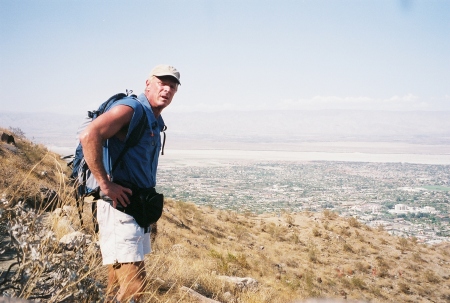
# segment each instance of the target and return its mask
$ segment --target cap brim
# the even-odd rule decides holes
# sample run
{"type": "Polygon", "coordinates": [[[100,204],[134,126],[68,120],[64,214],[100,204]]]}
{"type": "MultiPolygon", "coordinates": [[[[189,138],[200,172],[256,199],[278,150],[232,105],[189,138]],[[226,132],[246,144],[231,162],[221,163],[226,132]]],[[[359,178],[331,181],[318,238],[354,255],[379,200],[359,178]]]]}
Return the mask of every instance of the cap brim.
{"type": "Polygon", "coordinates": [[[155,74],[152,76],[161,77],[170,77],[174,79],[180,86],[181,84],[178,78],[170,74],[169,75],[165,74],[160,75],[155,74]]]}

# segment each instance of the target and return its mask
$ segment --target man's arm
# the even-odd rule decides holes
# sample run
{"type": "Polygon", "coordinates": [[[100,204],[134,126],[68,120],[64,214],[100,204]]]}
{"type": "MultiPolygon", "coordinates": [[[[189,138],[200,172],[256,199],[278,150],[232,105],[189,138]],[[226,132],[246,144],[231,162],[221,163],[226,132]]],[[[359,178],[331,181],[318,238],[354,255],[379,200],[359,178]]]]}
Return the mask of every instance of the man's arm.
{"type": "Polygon", "coordinates": [[[114,209],[120,202],[125,208],[130,202],[127,194],[131,194],[131,190],[123,187],[110,181],[103,164],[103,151],[102,147],[104,142],[108,139],[114,136],[121,138],[125,137],[124,131],[128,126],[134,113],[133,108],[125,105],[118,105],[101,115],[90,123],[86,129],[80,135],[80,141],[82,145],[85,159],[88,166],[98,183],[102,192],[112,199],[114,209]]]}

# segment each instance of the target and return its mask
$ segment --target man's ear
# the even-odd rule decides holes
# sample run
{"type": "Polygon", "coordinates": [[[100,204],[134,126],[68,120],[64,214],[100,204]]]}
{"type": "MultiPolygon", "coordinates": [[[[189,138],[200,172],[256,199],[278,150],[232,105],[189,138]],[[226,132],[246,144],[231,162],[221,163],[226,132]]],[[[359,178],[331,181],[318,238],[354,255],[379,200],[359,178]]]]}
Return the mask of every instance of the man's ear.
{"type": "Polygon", "coordinates": [[[148,78],[145,83],[146,83],[146,89],[148,87],[153,79],[154,76],[153,76],[149,78],[148,78]]]}

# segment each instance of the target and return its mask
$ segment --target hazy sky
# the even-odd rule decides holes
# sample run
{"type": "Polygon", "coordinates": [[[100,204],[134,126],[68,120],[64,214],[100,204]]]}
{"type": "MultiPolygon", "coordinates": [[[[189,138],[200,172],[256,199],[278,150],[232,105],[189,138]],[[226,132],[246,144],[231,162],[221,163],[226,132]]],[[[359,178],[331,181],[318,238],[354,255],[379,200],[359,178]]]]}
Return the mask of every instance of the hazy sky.
{"type": "Polygon", "coordinates": [[[197,111],[271,109],[310,109],[333,108],[403,110],[450,110],[450,0],[397,1],[391,0],[319,1],[251,1],[247,0],[231,1],[80,1],[0,0],[0,111],[43,111],[76,113],[95,108],[112,94],[129,89],[141,94],[147,76],[154,65],[164,63],[174,65],[181,73],[181,87],[168,111],[197,111]]]}

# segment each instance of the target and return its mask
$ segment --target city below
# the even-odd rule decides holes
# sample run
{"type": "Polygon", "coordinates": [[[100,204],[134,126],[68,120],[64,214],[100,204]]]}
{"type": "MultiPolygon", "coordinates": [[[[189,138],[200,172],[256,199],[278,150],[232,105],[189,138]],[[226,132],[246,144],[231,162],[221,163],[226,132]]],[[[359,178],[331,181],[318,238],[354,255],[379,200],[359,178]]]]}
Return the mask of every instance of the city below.
{"type": "Polygon", "coordinates": [[[383,228],[393,235],[405,237],[415,237],[419,242],[431,244],[450,240],[450,165],[394,162],[304,161],[263,161],[254,160],[206,159],[176,160],[176,156],[163,157],[158,174],[158,183],[157,190],[165,194],[167,198],[241,212],[267,213],[298,212],[306,211],[317,212],[328,210],[335,212],[345,217],[355,217],[361,222],[375,228],[383,228]]]}

